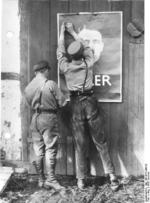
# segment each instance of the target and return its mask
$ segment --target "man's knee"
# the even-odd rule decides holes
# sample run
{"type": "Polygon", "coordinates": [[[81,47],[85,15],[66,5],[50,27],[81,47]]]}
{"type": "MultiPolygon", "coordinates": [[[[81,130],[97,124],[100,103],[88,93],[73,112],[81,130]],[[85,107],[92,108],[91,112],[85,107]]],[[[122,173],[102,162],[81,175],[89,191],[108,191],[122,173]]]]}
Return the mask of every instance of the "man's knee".
{"type": "Polygon", "coordinates": [[[97,113],[96,113],[92,116],[91,117],[88,121],[88,123],[90,127],[90,129],[97,132],[98,131],[102,130],[104,125],[103,120],[103,118],[97,113]]]}
{"type": "Polygon", "coordinates": [[[33,140],[33,146],[36,156],[39,156],[44,157],[45,151],[45,146],[43,141],[39,142],[41,141],[35,142],[33,140]]]}
{"type": "Polygon", "coordinates": [[[35,145],[34,149],[36,156],[43,158],[44,158],[45,154],[45,150],[43,146],[43,148],[40,148],[36,146],[35,145]]]}
{"type": "Polygon", "coordinates": [[[104,124],[102,119],[99,115],[95,117],[90,120],[89,121],[90,133],[93,138],[95,141],[96,142],[102,144],[106,142],[106,137],[105,135],[104,124]]]}

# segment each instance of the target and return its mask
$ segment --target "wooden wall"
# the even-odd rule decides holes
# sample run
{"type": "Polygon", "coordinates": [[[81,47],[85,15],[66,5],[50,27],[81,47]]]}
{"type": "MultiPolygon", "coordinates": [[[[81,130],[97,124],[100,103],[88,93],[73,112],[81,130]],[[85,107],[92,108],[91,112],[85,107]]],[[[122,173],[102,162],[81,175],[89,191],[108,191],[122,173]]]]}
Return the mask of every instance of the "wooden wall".
{"type": "MultiPolygon", "coordinates": [[[[143,76],[144,70],[144,65],[143,36],[134,40],[127,31],[127,25],[135,18],[139,19],[143,21],[144,9],[143,1],[128,1],[94,0],[20,0],[21,28],[21,33],[20,37],[21,41],[21,87],[22,91],[33,76],[32,65],[43,58],[49,61],[52,67],[52,73],[51,78],[57,82],[57,63],[56,58],[57,36],[57,13],[84,12],[117,11],[123,11],[123,85],[123,103],[99,103],[100,108],[105,117],[105,126],[107,138],[111,156],[116,169],[117,174],[125,175],[129,174],[138,175],[143,174],[143,171],[144,133],[143,125],[144,121],[144,105],[143,90],[144,80],[143,76]]],[[[59,141],[59,147],[57,169],[57,173],[62,174],[75,174],[74,151],[70,126],[69,123],[69,109],[65,108],[61,113],[60,120],[60,127],[61,133],[59,141]]],[[[30,161],[35,158],[32,146],[31,136],[28,130],[30,121],[30,112],[22,103],[22,127],[23,149],[23,161],[30,161]]],[[[92,142],[90,140],[89,149],[91,172],[94,175],[103,175],[103,170],[100,159],[92,142]]]]}

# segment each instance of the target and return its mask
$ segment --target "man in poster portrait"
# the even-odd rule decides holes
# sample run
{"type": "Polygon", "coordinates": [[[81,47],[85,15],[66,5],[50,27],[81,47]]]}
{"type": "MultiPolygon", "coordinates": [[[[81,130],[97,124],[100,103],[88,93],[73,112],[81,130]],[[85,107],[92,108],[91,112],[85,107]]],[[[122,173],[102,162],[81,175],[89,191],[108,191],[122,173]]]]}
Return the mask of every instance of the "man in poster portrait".
{"type": "Polygon", "coordinates": [[[102,39],[102,35],[99,31],[95,30],[93,30],[87,29],[84,25],[84,28],[78,33],[78,37],[83,40],[84,40],[85,44],[90,47],[93,51],[94,55],[94,62],[97,62],[99,60],[104,47],[104,43],[102,39]]]}

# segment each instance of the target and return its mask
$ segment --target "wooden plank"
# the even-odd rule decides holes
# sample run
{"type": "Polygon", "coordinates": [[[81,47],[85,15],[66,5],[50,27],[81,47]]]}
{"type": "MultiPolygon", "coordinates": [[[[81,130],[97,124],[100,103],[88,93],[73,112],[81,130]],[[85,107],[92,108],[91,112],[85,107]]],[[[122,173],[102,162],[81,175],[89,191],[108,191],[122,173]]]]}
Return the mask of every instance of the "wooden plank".
{"type": "Polygon", "coordinates": [[[67,149],[66,143],[62,143],[58,145],[57,159],[56,170],[56,174],[68,175],[67,174],[66,160],[67,158],[67,152],[66,147],[67,149]]]}
{"type": "MultiPolygon", "coordinates": [[[[136,28],[140,29],[141,32],[142,28],[144,31],[144,1],[133,1],[132,4],[132,18],[131,20],[135,26],[139,26],[136,28]],[[136,21],[137,21],[139,25],[136,25],[136,21]]],[[[130,38],[130,42],[135,43],[144,43],[144,33],[138,38],[130,38]]]]}
{"type": "Polygon", "coordinates": [[[36,174],[35,168],[34,167],[32,163],[28,161],[23,161],[9,160],[3,160],[2,162],[3,166],[15,168],[23,168],[27,169],[28,173],[31,174],[36,174]]]}
{"type": "Polygon", "coordinates": [[[67,139],[67,175],[74,175],[75,173],[75,151],[74,147],[73,138],[72,136],[68,136],[67,139]]]}
{"type": "MultiPolygon", "coordinates": [[[[136,172],[137,174],[138,175],[143,172],[143,162],[144,156],[143,158],[144,144],[144,132],[143,134],[144,128],[144,124],[142,119],[144,114],[144,109],[142,109],[139,113],[139,95],[143,95],[143,88],[144,86],[139,87],[139,82],[143,80],[144,78],[144,72],[140,71],[144,69],[144,45],[136,44],[131,44],[130,42],[130,62],[131,60],[130,69],[129,84],[132,88],[129,91],[129,104],[131,107],[129,113],[128,111],[129,116],[128,123],[130,133],[129,144],[130,142],[129,147],[130,157],[128,157],[130,164],[131,169],[129,170],[136,172]]],[[[141,102],[140,105],[142,104],[143,107],[144,101],[144,97],[140,98],[141,102]]]]}
{"type": "Polygon", "coordinates": [[[107,0],[111,2],[117,2],[115,1],[120,2],[118,1],[122,2],[120,1],[126,1],[137,2],[141,1],[139,2],[143,2],[145,0],[107,0]]]}
{"type": "MultiPolygon", "coordinates": [[[[144,44],[140,44],[139,55],[138,60],[139,72],[138,77],[139,75],[138,80],[138,87],[137,87],[139,91],[138,98],[138,108],[139,118],[142,122],[144,127],[144,61],[143,63],[144,57],[144,44]]],[[[144,128],[141,128],[141,133],[144,134],[144,128]]]]}
{"type": "MultiPolygon", "coordinates": [[[[45,60],[50,61],[49,58],[50,43],[49,42],[49,2],[30,2],[29,18],[28,33],[29,31],[28,38],[28,51],[29,67],[28,76],[27,76],[29,81],[33,78],[34,74],[33,68],[32,68],[34,64],[41,60],[45,60]]],[[[28,154],[30,162],[33,162],[31,161],[36,159],[36,157],[33,148],[32,143],[28,143],[28,154]]],[[[30,122],[32,116],[31,112],[28,112],[28,119],[30,122]]],[[[31,135],[29,129],[28,132],[28,138],[26,139],[31,138],[31,135]]],[[[29,125],[28,123],[28,129],[29,127],[30,123],[29,125]]]]}
{"type": "Polygon", "coordinates": [[[1,80],[20,80],[20,75],[18,73],[8,72],[1,72],[1,80]]]}
{"type": "Polygon", "coordinates": [[[7,186],[13,172],[13,169],[10,167],[0,167],[0,195],[1,195],[7,186]]]}
{"type": "Polygon", "coordinates": [[[132,20],[136,18],[143,20],[144,20],[144,1],[133,1],[132,4],[132,20]]]}
{"type": "MultiPolygon", "coordinates": [[[[58,81],[57,78],[57,62],[56,57],[57,41],[57,15],[58,9],[60,5],[58,2],[58,0],[56,1],[50,0],[50,9],[49,13],[50,15],[49,14],[50,24],[49,22],[50,26],[49,28],[50,30],[49,38],[50,42],[50,56],[51,64],[53,68],[51,72],[51,78],[56,81],[58,81]]],[[[63,9],[65,9],[64,6],[63,9]]]]}
{"type": "MultiPolygon", "coordinates": [[[[137,142],[136,147],[137,145],[137,150],[139,155],[139,159],[138,162],[140,160],[142,164],[143,167],[144,165],[143,155],[144,149],[144,44],[140,44],[139,55],[138,60],[139,72],[138,76],[139,76],[137,80],[138,80],[138,85],[137,89],[139,90],[138,97],[138,115],[137,128],[138,136],[136,140],[137,142]],[[140,143],[139,141],[142,137],[142,141],[140,143]]],[[[143,168],[141,168],[141,164],[138,163],[137,166],[137,171],[143,171],[143,168]]]]}
{"type": "Polygon", "coordinates": [[[66,1],[57,0],[57,13],[69,13],[69,1],[68,0],[66,1]],[[68,2],[67,3],[67,1],[68,1],[68,2]]]}
{"type": "Polygon", "coordinates": [[[46,60],[50,62],[50,57],[49,59],[50,53],[50,43],[49,39],[50,33],[49,35],[50,30],[49,23],[50,25],[49,16],[49,2],[31,2],[30,20],[29,31],[29,49],[30,69],[30,81],[34,74],[32,66],[41,60],[46,60]]]}
{"type": "Polygon", "coordinates": [[[133,160],[133,145],[134,127],[134,114],[133,116],[134,109],[134,105],[137,105],[135,104],[134,103],[134,83],[135,77],[134,79],[135,65],[134,67],[135,56],[133,47],[129,46],[129,61],[130,59],[129,68],[129,76],[128,74],[129,82],[128,80],[129,85],[128,94],[128,107],[129,105],[128,114],[128,132],[129,130],[127,144],[128,144],[127,151],[127,162],[131,164],[128,167],[129,172],[130,174],[133,168],[135,169],[135,160],[133,160]],[[131,58],[132,57],[134,58],[131,58]]]}
{"type": "Polygon", "coordinates": [[[70,0],[69,5],[69,12],[72,13],[87,12],[89,12],[90,8],[88,7],[90,6],[89,1],[78,1],[70,0]]]}
{"type": "Polygon", "coordinates": [[[99,1],[95,0],[91,0],[89,1],[90,3],[90,12],[100,12],[103,11],[103,12],[107,11],[105,12],[110,11],[111,7],[109,6],[111,5],[109,1],[103,0],[99,1]]]}
{"type": "Polygon", "coordinates": [[[128,83],[129,63],[129,36],[126,30],[127,25],[130,21],[131,17],[131,2],[124,1],[122,2],[111,2],[111,10],[114,11],[123,11],[123,55],[122,60],[123,58],[122,65],[122,84],[123,102],[121,103],[115,104],[115,103],[110,105],[110,143],[111,141],[110,150],[114,165],[115,165],[116,171],[117,174],[126,175],[128,172],[127,168],[130,166],[128,166],[127,157],[127,152],[128,144],[127,146],[129,133],[128,130],[128,107],[129,109],[128,102],[128,83]]]}
{"type": "MultiPolygon", "coordinates": [[[[56,37],[56,35],[53,31],[52,34],[51,38],[54,43],[53,39],[55,37],[53,36],[54,34],[56,38],[57,37],[56,46],[55,46],[57,49],[59,34],[59,28],[58,26],[62,26],[60,25],[59,24],[59,15],[57,14],[64,13],[68,13],[69,11],[69,2],[63,1],[61,1],[57,0],[57,5],[55,5],[55,6],[57,10],[55,10],[56,19],[57,21],[55,22],[57,25],[57,28],[55,25],[54,23],[53,26],[56,27],[56,31],[57,35],[56,37]]],[[[57,74],[57,80],[59,84],[59,80],[58,77],[59,73],[58,69],[57,60],[53,63],[56,63],[57,71],[56,76],[57,74]]],[[[55,59],[56,57],[56,52],[55,54],[55,59]]]]}
{"type": "MultiPolygon", "coordinates": [[[[20,25],[20,54],[21,60],[20,58],[21,63],[20,76],[20,80],[21,92],[23,93],[24,90],[29,81],[29,76],[28,78],[29,72],[29,51],[28,46],[29,48],[28,38],[29,40],[29,23],[30,7],[27,0],[26,2],[22,1],[20,5],[21,20],[20,25]]],[[[22,138],[22,159],[25,161],[29,160],[28,159],[28,146],[27,141],[29,124],[30,118],[29,119],[30,112],[29,114],[29,109],[26,105],[24,101],[22,101],[21,104],[21,120],[22,138]]]]}
{"type": "Polygon", "coordinates": [[[69,109],[65,107],[65,109],[64,107],[60,113],[59,120],[59,125],[60,133],[59,142],[60,148],[58,154],[58,160],[59,160],[57,164],[57,167],[62,175],[63,172],[64,174],[68,174],[67,167],[67,160],[68,155],[67,146],[68,146],[67,141],[68,136],[70,136],[70,118],[69,109]]]}

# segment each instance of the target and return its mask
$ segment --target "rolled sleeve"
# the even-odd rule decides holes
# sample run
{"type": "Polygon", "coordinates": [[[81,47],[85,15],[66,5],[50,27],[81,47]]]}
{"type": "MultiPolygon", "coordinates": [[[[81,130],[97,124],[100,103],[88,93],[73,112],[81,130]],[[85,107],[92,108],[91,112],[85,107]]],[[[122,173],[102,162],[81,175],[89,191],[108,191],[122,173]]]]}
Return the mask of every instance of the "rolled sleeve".
{"type": "Polygon", "coordinates": [[[57,49],[57,53],[58,67],[60,71],[60,73],[65,73],[67,71],[68,67],[68,60],[66,56],[65,57],[66,53],[65,48],[63,42],[60,42],[57,49]]]}

